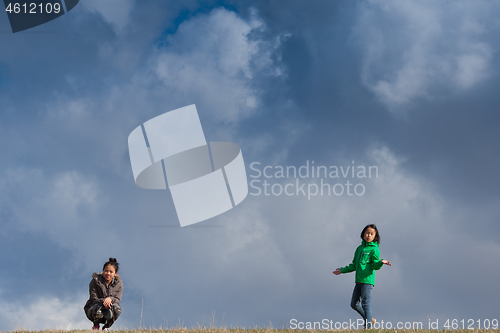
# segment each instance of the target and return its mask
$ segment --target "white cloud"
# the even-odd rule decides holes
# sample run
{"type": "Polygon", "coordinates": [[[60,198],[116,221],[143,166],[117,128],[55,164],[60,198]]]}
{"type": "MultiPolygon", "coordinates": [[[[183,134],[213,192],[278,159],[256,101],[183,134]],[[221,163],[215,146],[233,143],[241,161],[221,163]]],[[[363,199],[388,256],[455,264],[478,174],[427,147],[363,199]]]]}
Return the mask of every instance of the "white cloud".
{"type": "Polygon", "coordinates": [[[87,179],[77,172],[73,171],[69,171],[56,175],[53,180],[53,184],[49,192],[43,205],[46,207],[54,204],[60,207],[59,213],[63,214],[66,218],[78,216],[77,210],[80,205],[83,205],[91,209],[96,209],[99,205],[99,201],[96,199],[98,194],[97,184],[93,181],[87,179]]]}
{"type": "Polygon", "coordinates": [[[457,84],[462,88],[466,89],[471,87],[475,84],[480,81],[488,75],[488,68],[489,62],[492,57],[492,53],[490,47],[483,43],[478,43],[471,46],[469,52],[466,54],[461,55],[457,57],[457,69],[456,74],[457,84]]]}
{"type": "Polygon", "coordinates": [[[131,13],[135,5],[135,0],[86,0],[81,2],[84,8],[85,8],[92,13],[96,13],[100,15],[104,20],[106,22],[111,25],[115,32],[119,33],[124,30],[129,23],[130,19],[131,13]]]}
{"type": "Polygon", "coordinates": [[[192,100],[201,100],[215,117],[226,122],[236,121],[248,116],[260,106],[260,92],[252,82],[256,74],[278,76],[283,74],[283,69],[272,61],[271,56],[279,45],[282,37],[269,41],[258,38],[258,34],[266,29],[264,22],[254,12],[247,21],[235,13],[222,8],[212,10],[209,14],[200,14],[181,24],[176,32],[166,38],[167,45],[158,52],[152,63],[154,73],[160,80],[163,85],[164,93],[175,99],[192,100]]]}
{"type": "Polygon", "coordinates": [[[23,231],[42,231],[59,243],[68,248],[74,248],[76,240],[91,232],[87,228],[93,222],[87,220],[88,215],[96,212],[100,205],[99,189],[96,182],[75,171],[68,171],[59,173],[53,176],[46,176],[40,169],[31,169],[20,168],[7,170],[5,176],[0,178],[0,211],[8,212],[18,228],[23,231]]]}
{"type": "MultiPolygon", "coordinates": [[[[269,35],[266,25],[255,10],[250,10],[249,18],[243,18],[238,14],[223,8],[216,8],[207,13],[200,13],[182,22],[176,31],[157,41],[159,45],[145,46],[143,52],[130,47],[130,43],[121,43],[117,46],[103,42],[100,55],[113,66],[118,64],[131,77],[127,82],[113,81],[101,95],[94,93],[91,99],[83,95],[74,100],[58,95],[56,100],[48,104],[47,109],[51,116],[50,121],[65,121],[69,127],[77,133],[82,132],[79,128],[81,123],[101,129],[95,133],[99,134],[119,127],[132,129],[137,125],[161,113],[194,103],[201,115],[205,130],[210,129],[210,122],[227,125],[218,127],[217,140],[230,140],[235,123],[263,110],[262,97],[264,93],[262,87],[272,82],[276,83],[287,76],[279,54],[279,49],[283,41],[289,34],[269,35]],[[150,54],[141,66],[137,63],[139,58],[134,56],[134,60],[121,60],[124,54],[150,54]],[[111,115],[125,115],[129,117],[117,117],[110,122],[111,115]]],[[[112,138],[108,136],[99,139],[114,140],[116,136],[112,138]]],[[[117,150],[110,150],[108,154],[117,154],[117,150]]]]}
{"type": "Polygon", "coordinates": [[[375,93],[379,100],[393,112],[397,113],[405,109],[420,98],[434,98],[438,96],[435,89],[469,89],[488,77],[493,53],[496,48],[487,34],[498,30],[495,13],[498,9],[498,3],[487,1],[440,2],[428,1],[395,1],[367,0],[359,6],[359,16],[354,28],[354,40],[360,42],[363,53],[362,82],[375,93]]]}
{"type": "Polygon", "coordinates": [[[3,330],[39,330],[56,329],[63,330],[90,329],[92,323],[86,318],[83,310],[83,306],[88,298],[83,295],[76,295],[74,299],[70,300],[62,300],[56,297],[39,298],[34,300],[31,304],[11,303],[0,302],[0,318],[3,330]]]}

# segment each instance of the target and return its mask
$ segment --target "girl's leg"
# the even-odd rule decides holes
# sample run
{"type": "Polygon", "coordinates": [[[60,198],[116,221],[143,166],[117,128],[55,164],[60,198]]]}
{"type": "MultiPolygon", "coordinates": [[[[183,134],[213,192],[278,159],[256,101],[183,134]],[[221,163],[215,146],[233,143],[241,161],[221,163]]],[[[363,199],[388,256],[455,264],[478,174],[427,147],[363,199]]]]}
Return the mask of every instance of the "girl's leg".
{"type": "Polygon", "coordinates": [[[365,320],[365,327],[367,328],[371,328],[372,326],[372,322],[371,301],[371,293],[373,286],[374,285],[368,284],[360,284],[361,288],[360,287],[361,306],[363,310],[364,315],[363,317],[365,320]]]}
{"type": "Polygon", "coordinates": [[[361,303],[362,299],[362,293],[361,295],[362,287],[361,289],[362,284],[355,284],[355,285],[352,296],[351,303],[351,308],[358,312],[365,320],[365,313],[361,303]]]}
{"type": "Polygon", "coordinates": [[[103,328],[107,328],[111,327],[116,320],[117,320],[121,313],[121,308],[119,305],[115,304],[113,304],[111,309],[108,309],[108,313],[106,317],[105,315],[106,321],[106,322],[103,328]]]}
{"type": "Polygon", "coordinates": [[[98,324],[99,322],[103,322],[102,320],[103,316],[102,309],[103,311],[103,306],[99,304],[94,304],[87,310],[86,314],[87,318],[95,324],[98,324]]]}
{"type": "Polygon", "coordinates": [[[86,311],[86,315],[89,320],[92,321],[93,325],[92,329],[99,329],[99,324],[105,322],[105,320],[103,317],[103,312],[102,314],[103,306],[100,304],[94,304],[86,311]]]}
{"type": "Polygon", "coordinates": [[[115,321],[117,320],[121,313],[121,307],[117,304],[113,304],[113,309],[112,307],[113,312],[113,316],[115,321]]]}
{"type": "Polygon", "coordinates": [[[113,318],[113,314],[112,309],[104,309],[103,312],[103,318],[107,321],[108,321],[113,318]]]}

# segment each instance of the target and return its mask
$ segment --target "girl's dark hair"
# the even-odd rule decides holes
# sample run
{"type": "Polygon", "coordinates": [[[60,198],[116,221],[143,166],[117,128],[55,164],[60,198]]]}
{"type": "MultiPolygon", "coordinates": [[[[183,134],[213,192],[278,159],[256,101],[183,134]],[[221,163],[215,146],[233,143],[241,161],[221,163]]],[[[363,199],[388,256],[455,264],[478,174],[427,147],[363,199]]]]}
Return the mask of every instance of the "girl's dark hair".
{"type": "Polygon", "coordinates": [[[377,228],[375,224],[370,224],[366,226],[365,226],[361,233],[360,237],[364,240],[364,234],[367,229],[370,228],[374,229],[376,232],[376,233],[375,237],[373,241],[378,242],[376,243],[380,244],[380,236],[377,228]]]}
{"type": "Polygon", "coordinates": [[[116,258],[109,258],[108,262],[106,262],[103,266],[103,271],[105,270],[106,266],[110,265],[114,267],[115,269],[115,273],[118,273],[119,267],[119,263],[118,263],[116,258]]]}

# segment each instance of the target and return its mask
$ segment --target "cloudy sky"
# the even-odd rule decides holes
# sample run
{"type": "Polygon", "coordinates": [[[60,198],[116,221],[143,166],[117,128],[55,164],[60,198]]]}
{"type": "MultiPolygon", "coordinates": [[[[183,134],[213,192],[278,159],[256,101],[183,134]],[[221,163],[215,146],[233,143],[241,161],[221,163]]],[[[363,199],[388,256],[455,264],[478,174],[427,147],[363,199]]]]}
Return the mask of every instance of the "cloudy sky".
{"type": "Polygon", "coordinates": [[[500,213],[499,134],[500,38],[499,2],[490,1],[408,1],[390,0],[342,1],[186,0],[180,1],[82,0],[72,11],[49,23],[13,35],[5,12],[0,20],[0,330],[91,327],[83,312],[91,277],[111,255],[118,259],[125,288],[117,328],[215,325],[277,327],[288,326],[292,318],[305,322],[326,319],[342,322],[359,318],[349,306],[355,274],[333,275],[332,270],[350,263],[363,226],[376,222],[381,235],[381,255],[394,263],[379,270],[372,296],[373,317],[386,322],[427,321],[500,319],[497,306],[500,290],[492,285],[499,275],[500,242],[497,233],[500,213]],[[250,185],[248,197],[234,209],[191,227],[180,228],[170,191],[143,190],[134,184],[126,138],[134,128],[157,115],[195,103],[208,141],[232,141],[241,147],[250,185]],[[278,177],[279,168],[308,166],[358,171],[372,166],[372,176],[339,172],[337,177],[278,177]],[[323,184],[324,192],[309,196],[307,191],[323,184]],[[290,196],[279,191],[289,185],[290,196]],[[266,165],[268,179],[261,173],[266,165]],[[336,193],[326,193],[335,186],[336,193]]]}

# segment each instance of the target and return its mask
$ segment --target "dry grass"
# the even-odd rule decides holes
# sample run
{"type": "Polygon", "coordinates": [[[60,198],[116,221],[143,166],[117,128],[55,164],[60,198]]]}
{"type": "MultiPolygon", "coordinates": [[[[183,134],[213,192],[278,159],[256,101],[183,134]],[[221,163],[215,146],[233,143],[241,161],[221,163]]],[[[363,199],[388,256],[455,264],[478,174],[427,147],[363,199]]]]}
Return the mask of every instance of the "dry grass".
{"type": "MultiPolygon", "coordinates": [[[[177,327],[179,328],[163,329],[143,329],[121,330],[111,330],[112,333],[293,333],[316,332],[320,332],[323,330],[274,329],[276,328],[252,328],[248,329],[244,328],[215,328],[211,327],[191,328],[187,328],[177,327]]],[[[443,333],[447,332],[452,333],[477,333],[481,332],[488,333],[500,333],[500,329],[491,329],[455,330],[429,330],[425,329],[419,330],[404,329],[402,330],[373,329],[369,330],[332,330],[339,333],[391,333],[443,333]]],[[[16,330],[15,333],[34,333],[74,333],[93,332],[89,330],[71,330],[73,331],[59,330],[31,331],[22,330],[16,330]]]]}

